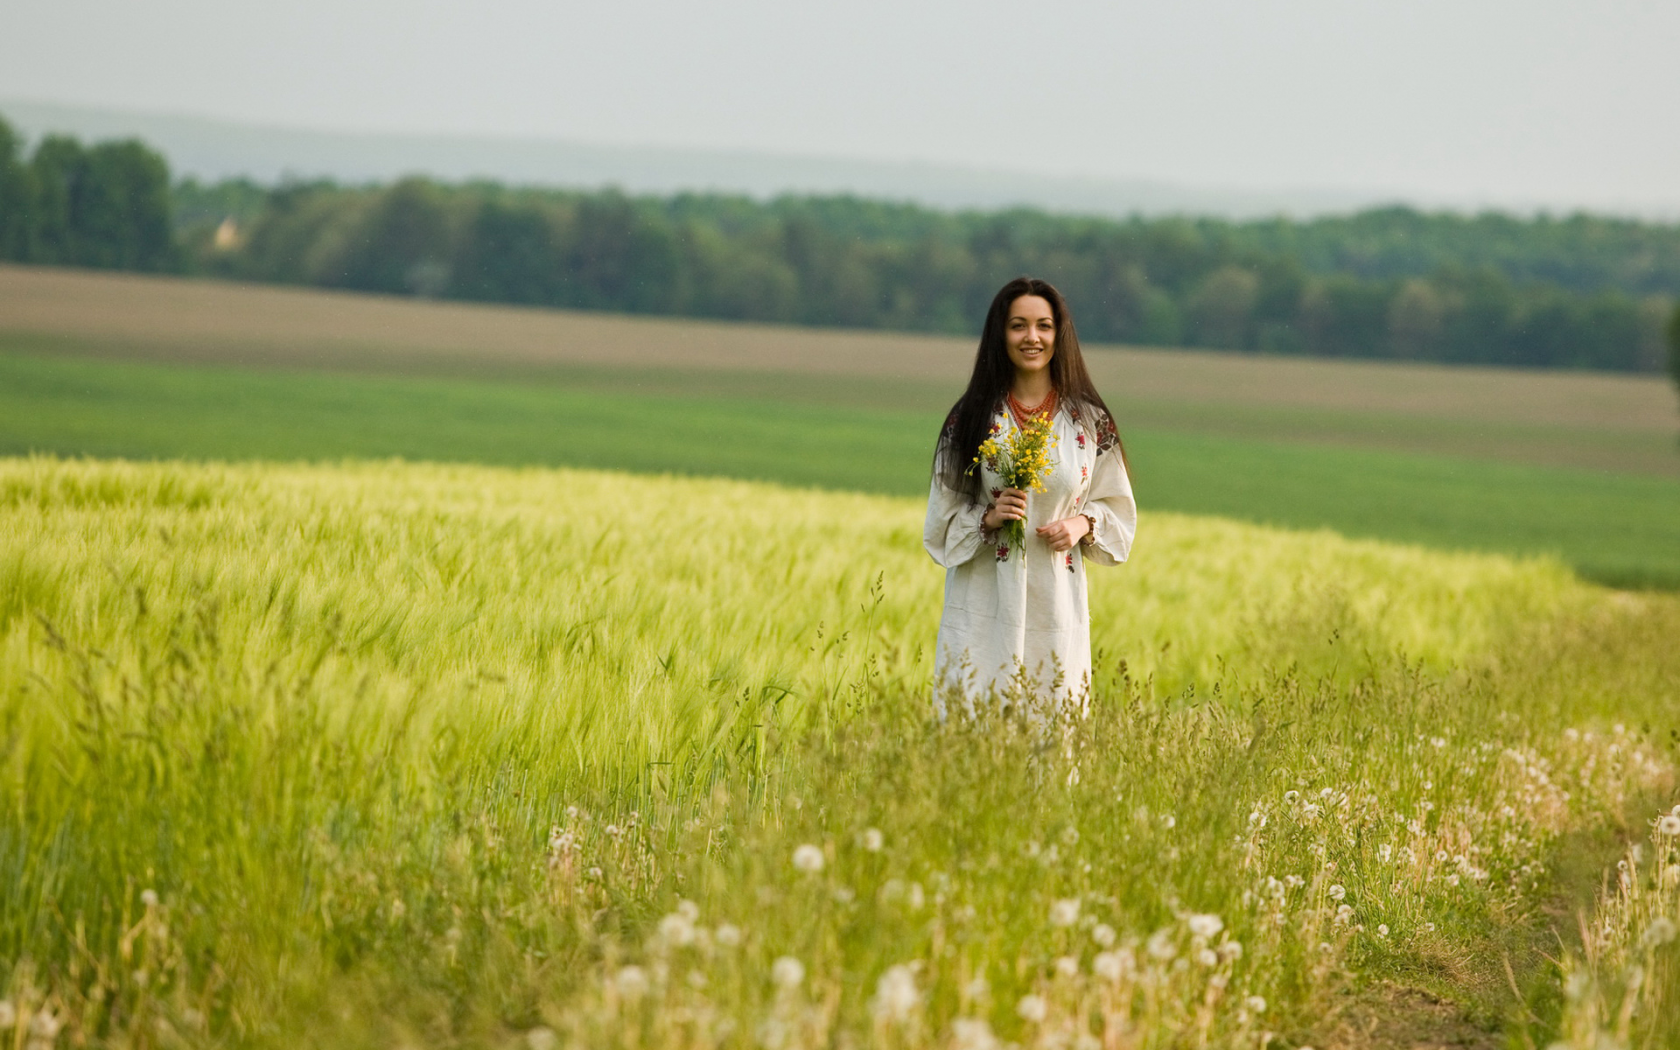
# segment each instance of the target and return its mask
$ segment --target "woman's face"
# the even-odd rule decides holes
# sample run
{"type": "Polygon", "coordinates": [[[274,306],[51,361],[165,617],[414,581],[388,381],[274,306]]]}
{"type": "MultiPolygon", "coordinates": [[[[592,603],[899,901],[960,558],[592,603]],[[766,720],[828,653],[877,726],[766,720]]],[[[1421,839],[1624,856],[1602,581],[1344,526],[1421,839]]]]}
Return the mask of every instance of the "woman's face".
{"type": "Polygon", "coordinates": [[[1024,295],[1015,299],[1009,308],[1006,324],[1006,346],[1008,355],[1018,375],[1037,373],[1048,367],[1054,355],[1056,324],[1050,304],[1045,298],[1035,295],[1024,295]]]}

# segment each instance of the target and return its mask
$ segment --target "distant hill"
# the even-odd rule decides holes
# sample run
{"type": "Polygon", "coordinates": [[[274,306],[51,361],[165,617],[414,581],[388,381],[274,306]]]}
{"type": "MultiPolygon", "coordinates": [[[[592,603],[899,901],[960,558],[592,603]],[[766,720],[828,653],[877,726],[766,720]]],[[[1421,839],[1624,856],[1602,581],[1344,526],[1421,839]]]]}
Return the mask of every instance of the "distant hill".
{"type": "Polygon", "coordinates": [[[1264,191],[1185,186],[1146,181],[1061,178],[929,164],[879,162],[728,151],[600,145],[555,140],[330,132],[237,123],[199,117],[114,111],[31,101],[0,100],[0,112],[31,140],[56,131],[91,140],[135,136],[163,152],[176,174],[212,181],[243,176],[267,183],[289,176],[378,183],[409,174],[423,174],[446,182],[483,178],[511,184],[585,188],[617,186],[634,193],[665,194],[689,190],[735,192],[764,198],[783,193],[849,193],[950,209],[996,209],[1023,204],[1053,212],[1110,216],[1186,214],[1241,218],[1280,214],[1307,216],[1345,212],[1397,200],[1395,194],[1311,189],[1264,191]]]}

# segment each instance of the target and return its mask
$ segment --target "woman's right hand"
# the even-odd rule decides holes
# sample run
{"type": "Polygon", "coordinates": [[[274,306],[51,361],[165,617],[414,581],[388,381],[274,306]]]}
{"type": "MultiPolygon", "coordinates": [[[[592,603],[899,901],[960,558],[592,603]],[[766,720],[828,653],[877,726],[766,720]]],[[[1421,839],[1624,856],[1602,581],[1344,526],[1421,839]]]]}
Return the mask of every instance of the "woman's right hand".
{"type": "Polygon", "coordinates": [[[995,504],[987,510],[982,520],[982,524],[986,531],[996,531],[1008,521],[1025,519],[1027,512],[1027,494],[1022,490],[1011,488],[1004,488],[996,498],[995,504]]]}

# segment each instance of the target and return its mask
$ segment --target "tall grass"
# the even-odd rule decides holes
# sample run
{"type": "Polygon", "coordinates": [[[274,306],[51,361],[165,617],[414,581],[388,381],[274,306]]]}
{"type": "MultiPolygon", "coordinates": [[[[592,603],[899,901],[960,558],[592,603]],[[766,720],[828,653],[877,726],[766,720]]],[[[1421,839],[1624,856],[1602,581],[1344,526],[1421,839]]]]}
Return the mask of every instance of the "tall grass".
{"type": "Polygon", "coordinates": [[[1504,957],[1543,1033],[1556,1027],[1564,1001],[1532,946],[1559,891],[1557,855],[1583,829],[1613,827],[1671,783],[1662,707],[1676,680],[1676,602],[1582,586],[1557,563],[1438,553],[1166,515],[1146,516],[1133,565],[1092,579],[1100,685],[1092,718],[1047,741],[1006,721],[937,726],[925,700],[941,578],[919,550],[919,502],[728,482],[561,471],[357,464],[328,467],[137,465],[29,459],[0,463],[0,724],[3,728],[0,953],[17,1037],[139,1045],[753,1045],[882,1044],[1181,1045],[1311,1041],[1364,979],[1386,975],[1448,994],[1491,1016],[1511,1008],[1504,957]]]}

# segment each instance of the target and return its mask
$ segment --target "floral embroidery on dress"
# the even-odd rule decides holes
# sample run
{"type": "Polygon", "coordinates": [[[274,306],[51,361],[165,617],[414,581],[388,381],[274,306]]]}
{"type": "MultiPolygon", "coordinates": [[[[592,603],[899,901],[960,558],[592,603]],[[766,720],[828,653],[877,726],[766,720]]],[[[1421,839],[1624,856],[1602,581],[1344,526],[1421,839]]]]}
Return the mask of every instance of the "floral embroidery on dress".
{"type": "Polygon", "coordinates": [[[990,491],[990,495],[994,501],[1001,497],[1003,489],[994,487],[990,491]]]}
{"type": "Polygon", "coordinates": [[[1074,558],[1072,551],[1070,550],[1065,554],[1066,562],[1066,568],[1071,573],[1075,573],[1074,558]]]}
{"type": "Polygon", "coordinates": [[[1116,426],[1111,416],[1105,412],[1100,412],[1097,417],[1096,427],[1098,439],[1097,444],[1097,450],[1099,454],[1113,449],[1120,444],[1116,426]]]}
{"type": "Polygon", "coordinates": [[[996,560],[999,562],[1005,562],[1009,559],[1010,547],[1006,544],[1000,544],[996,549],[996,560]]]}
{"type": "Polygon", "coordinates": [[[1086,447],[1086,438],[1082,429],[1076,436],[1076,442],[1078,447],[1082,449],[1086,447]]]}
{"type": "Polygon", "coordinates": [[[1084,481],[1088,480],[1089,476],[1088,467],[1084,465],[1081,465],[1081,480],[1084,481]]]}

